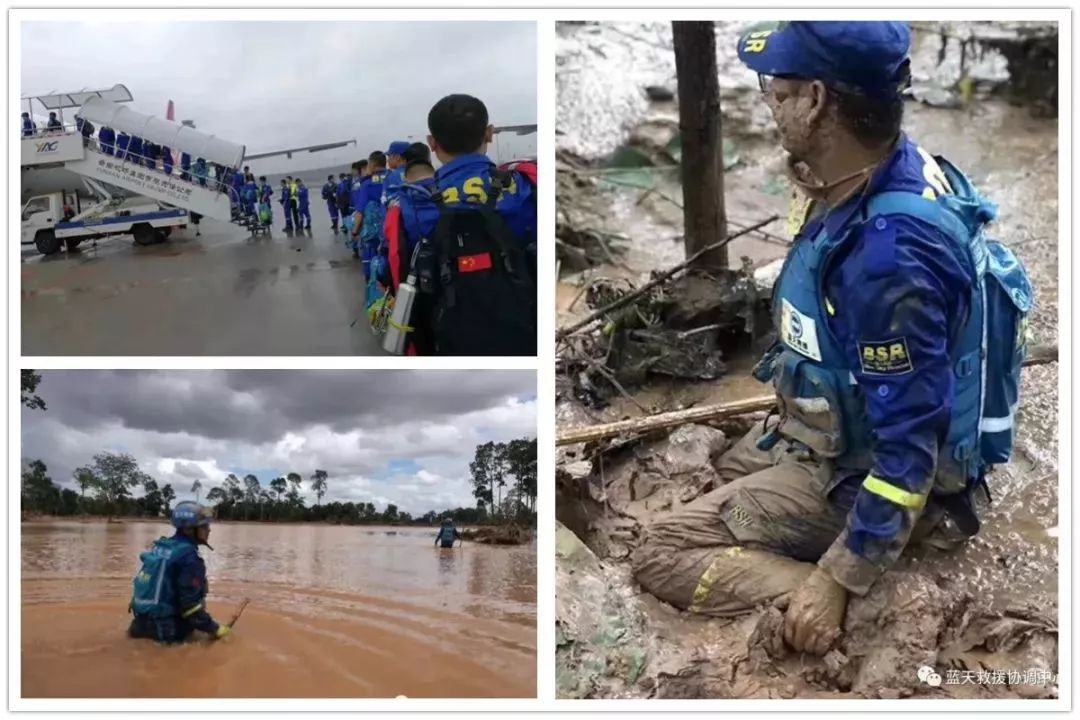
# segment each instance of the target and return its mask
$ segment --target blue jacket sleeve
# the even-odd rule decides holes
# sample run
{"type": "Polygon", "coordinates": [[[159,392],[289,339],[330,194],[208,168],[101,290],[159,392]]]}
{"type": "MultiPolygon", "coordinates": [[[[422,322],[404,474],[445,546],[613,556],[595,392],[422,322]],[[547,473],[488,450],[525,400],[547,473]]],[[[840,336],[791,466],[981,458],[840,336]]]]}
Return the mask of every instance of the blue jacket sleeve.
{"type": "Polygon", "coordinates": [[[874,435],[873,466],[858,491],[844,531],[818,563],[851,592],[862,594],[900,557],[933,484],[938,450],[948,431],[954,389],[950,354],[953,330],[967,311],[970,281],[937,229],[906,217],[873,218],[847,254],[834,263],[825,283],[832,314],[830,327],[844,347],[853,373],[865,399],[866,414],[874,435]]]}
{"type": "Polygon", "coordinates": [[[191,623],[198,630],[211,634],[216,633],[219,626],[208,613],[205,606],[205,601],[207,590],[207,581],[204,561],[196,552],[186,554],[179,564],[178,578],[179,610],[182,618],[191,623]]]}

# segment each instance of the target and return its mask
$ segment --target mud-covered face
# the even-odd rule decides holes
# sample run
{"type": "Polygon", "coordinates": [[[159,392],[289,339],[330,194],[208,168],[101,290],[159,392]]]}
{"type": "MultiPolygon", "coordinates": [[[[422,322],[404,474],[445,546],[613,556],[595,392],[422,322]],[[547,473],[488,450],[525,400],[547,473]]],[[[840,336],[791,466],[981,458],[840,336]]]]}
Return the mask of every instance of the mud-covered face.
{"type": "Polygon", "coordinates": [[[827,92],[822,82],[780,77],[763,78],[761,84],[764,99],[777,124],[782,147],[800,161],[813,156],[820,143],[824,123],[827,92]]]}

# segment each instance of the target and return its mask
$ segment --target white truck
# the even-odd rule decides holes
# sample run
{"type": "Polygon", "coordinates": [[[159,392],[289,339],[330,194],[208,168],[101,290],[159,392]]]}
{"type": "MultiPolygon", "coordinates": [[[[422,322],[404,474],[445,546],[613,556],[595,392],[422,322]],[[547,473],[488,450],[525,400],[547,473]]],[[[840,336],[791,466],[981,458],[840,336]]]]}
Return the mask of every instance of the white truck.
{"type": "Polygon", "coordinates": [[[85,178],[84,183],[102,200],[86,207],[78,193],[67,197],[61,191],[30,197],[22,208],[21,239],[22,245],[34,245],[42,255],[52,255],[65,246],[70,252],[85,240],[95,240],[120,235],[132,235],[136,244],[147,245],[164,241],[175,227],[185,227],[189,220],[188,211],[138,197],[125,199],[113,198],[105,189],[85,178]]]}

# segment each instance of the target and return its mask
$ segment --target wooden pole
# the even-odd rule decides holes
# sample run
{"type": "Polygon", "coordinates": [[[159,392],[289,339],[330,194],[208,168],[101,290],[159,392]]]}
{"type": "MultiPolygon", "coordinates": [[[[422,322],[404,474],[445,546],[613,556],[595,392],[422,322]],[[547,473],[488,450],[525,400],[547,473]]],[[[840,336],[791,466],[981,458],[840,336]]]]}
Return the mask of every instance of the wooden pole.
{"type": "MultiPolygon", "coordinates": [[[[681,425],[721,419],[768,410],[774,406],[776,402],[774,394],[732,402],[708,405],[603,424],[569,429],[557,436],[556,445],[560,446],[597,440],[628,434],[638,434],[681,425]]],[[[1037,346],[1030,349],[1024,363],[1024,367],[1056,363],[1058,359],[1058,348],[1054,346],[1037,346]]]]}
{"type": "MultiPolygon", "coordinates": [[[[723,160],[715,30],[715,23],[708,21],[677,21],[672,24],[677,77],[681,141],[681,174],[685,232],[685,256],[689,257],[726,236],[723,190],[723,160]]],[[[728,264],[727,248],[718,248],[701,256],[693,266],[699,269],[727,268],[728,264]]]]}

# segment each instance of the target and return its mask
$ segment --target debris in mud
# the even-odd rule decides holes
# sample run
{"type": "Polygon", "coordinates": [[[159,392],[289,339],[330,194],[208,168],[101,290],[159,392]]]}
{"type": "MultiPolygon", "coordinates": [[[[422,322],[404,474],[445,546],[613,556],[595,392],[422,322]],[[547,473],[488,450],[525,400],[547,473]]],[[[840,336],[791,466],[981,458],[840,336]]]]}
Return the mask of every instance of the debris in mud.
{"type": "Polygon", "coordinates": [[[472,529],[459,529],[461,539],[482,544],[499,545],[519,545],[529,542],[532,537],[532,530],[516,525],[502,525],[498,526],[485,526],[472,529]]]}
{"type": "MultiPolygon", "coordinates": [[[[591,407],[602,407],[616,394],[644,384],[650,377],[659,376],[691,380],[714,380],[726,372],[724,357],[758,343],[769,328],[771,287],[764,287],[747,261],[741,269],[709,273],[689,272],[665,285],[658,285],[622,307],[603,314],[604,324],[590,334],[574,336],[560,354],[559,371],[571,379],[574,397],[591,407]]],[[[637,292],[629,281],[596,279],[584,292],[590,309],[603,309],[637,292]]]]}

